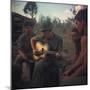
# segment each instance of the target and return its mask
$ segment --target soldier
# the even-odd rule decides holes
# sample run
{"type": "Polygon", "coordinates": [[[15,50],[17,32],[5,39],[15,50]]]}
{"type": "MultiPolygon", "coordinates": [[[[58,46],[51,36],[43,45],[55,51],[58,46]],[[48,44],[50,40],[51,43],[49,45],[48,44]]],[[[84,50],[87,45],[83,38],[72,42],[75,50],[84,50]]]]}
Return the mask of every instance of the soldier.
{"type": "Polygon", "coordinates": [[[86,80],[87,76],[87,9],[83,9],[79,11],[75,17],[75,26],[80,36],[79,42],[77,42],[78,47],[77,45],[76,49],[77,47],[77,51],[79,47],[78,56],[76,60],[75,60],[74,64],[72,64],[70,68],[66,71],[64,73],[64,80],[66,77],[66,80],[70,80],[71,79],[72,80],[77,77],[81,77],[79,78],[81,81],[82,84],[84,82],[85,85],[87,82],[87,78],[86,80]]]}
{"type": "MultiPolygon", "coordinates": [[[[33,87],[41,87],[54,86],[58,86],[59,84],[59,71],[58,62],[56,62],[56,57],[55,59],[54,55],[48,54],[47,53],[46,58],[45,60],[38,61],[37,65],[36,65],[34,70],[32,84],[33,82],[33,87]]],[[[43,27],[42,31],[41,32],[41,36],[39,35],[40,36],[36,36],[31,39],[31,43],[33,50],[33,52],[37,52],[36,46],[35,46],[37,42],[38,41],[47,43],[49,45],[49,49],[50,51],[54,51],[57,52],[56,55],[60,55],[58,54],[62,51],[63,47],[63,41],[61,37],[55,34],[52,30],[52,26],[49,26],[44,24],[43,27]]]]}
{"type": "MultiPolygon", "coordinates": [[[[33,20],[29,20],[31,21],[25,21],[23,27],[23,32],[20,36],[17,43],[18,45],[18,53],[17,57],[15,61],[16,65],[20,65],[19,66],[21,69],[21,80],[23,81],[20,81],[24,83],[24,85],[20,85],[24,87],[25,87],[31,83],[27,84],[27,82],[31,82],[32,75],[34,66],[34,63],[32,59],[32,53],[33,53],[30,41],[31,39],[34,35],[33,30],[34,24],[33,20]]],[[[18,71],[14,72],[17,73],[17,72],[18,71]]]]}

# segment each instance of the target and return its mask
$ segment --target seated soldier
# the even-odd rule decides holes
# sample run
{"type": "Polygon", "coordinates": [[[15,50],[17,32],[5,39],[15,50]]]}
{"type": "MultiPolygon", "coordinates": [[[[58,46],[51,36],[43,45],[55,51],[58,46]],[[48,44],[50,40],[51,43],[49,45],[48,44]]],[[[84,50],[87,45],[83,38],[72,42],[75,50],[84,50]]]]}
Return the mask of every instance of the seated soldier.
{"type": "MultiPolygon", "coordinates": [[[[80,84],[84,84],[82,83],[86,84],[87,82],[87,78],[86,80],[87,76],[87,9],[83,9],[79,11],[75,17],[75,22],[76,26],[75,24],[77,30],[80,35],[80,39],[78,43],[77,41],[77,45],[79,45],[75,48],[78,50],[79,48],[78,56],[74,63],[72,64],[68,70],[64,72],[64,80],[68,80],[66,81],[72,80],[73,82],[73,79],[79,77],[79,78],[81,82],[80,84]]],[[[77,81],[76,85],[78,83],[77,81]]]]}
{"type": "Polygon", "coordinates": [[[41,33],[42,33],[42,36],[37,36],[32,38],[31,40],[31,44],[34,52],[37,52],[36,44],[37,42],[38,41],[47,43],[49,45],[49,49],[50,51],[54,51],[56,52],[55,55],[53,54],[53,55],[49,53],[46,55],[46,59],[44,60],[38,61],[36,64],[33,75],[32,86],[35,87],[43,87],[54,86],[58,86],[59,84],[59,73],[58,62],[56,62],[56,57],[53,56],[57,55],[59,55],[59,54],[62,50],[63,41],[61,37],[57,35],[53,32],[52,31],[52,27],[47,26],[43,25],[43,29],[41,33]]]}
{"type": "MultiPolygon", "coordinates": [[[[21,87],[26,87],[27,86],[26,83],[27,82],[31,80],[32,76],[33,69],[34,65],[34,63],[32,59],[32,52],[33,54],[30,42],[30,40],[32,37],[33,35],[34,37],[33,31],[34,23],[31,19],[31,21],[26,21],[23,26],[23,31],[24,31],[20,36],[18,40],[18,55],[15,62],[16,65],[20,65],[19,66],[21,69],[21,78],[22,82],[26,85],[24,86],[25,85],[21,85],[21,87]]],[[[14,72],[16,73],[19,71],[14,72]]],[[[14,78],[14,75],[13,76],[14,78]]]]}

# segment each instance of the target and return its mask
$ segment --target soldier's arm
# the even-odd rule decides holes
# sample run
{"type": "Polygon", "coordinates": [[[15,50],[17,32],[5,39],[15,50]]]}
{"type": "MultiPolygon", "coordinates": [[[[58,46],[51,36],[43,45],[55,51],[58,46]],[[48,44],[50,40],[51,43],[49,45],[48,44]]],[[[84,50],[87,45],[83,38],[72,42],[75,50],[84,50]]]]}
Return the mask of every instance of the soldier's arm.
{"type": "Polygon", "coordinates": [[[82,37],[81,42],[81,49],[80,54],[78,58],[75,63],[71,66],[69,70],[64,73],[67,75],[68,75],[78,68],[79,66],[83,64],[84,60],[83,60],[86,54],[87,50],[87,41],[86,37],[82,37]]]}
{"type": "Polygon", "coordinates": [[[36,41],[37,43],[36,37],[32,37],[30,43],[31,41],[31,46],[33,50],[36,50],[36,41]]]}
{"type": "Polygon", "coordinates": [[[62,57],[63,55],[62,56],[63,44],[63,40],[61,38],[58,43],[58,48],[57,46],[58,49],[56,55],[57,56],[62,57]]]}
{"type": "Polygon", "coordinates": [[[28,59],[25,53],[20,49],[18,51],[20,56],[24,59],[27,60],[28,59]]]}
{"type": "Polygon", "coordinates": [[[21,57],[21,58],[26,59],[27,59],[27,57],[25,53],[24,52],[24,47],[25,49],[24,44],[25,46],[24,42],[25,44],[24,37],[25,36],[20,36],[18,42],[18,52],[21,57]]]}
{"type": "Polygon", "coordinates": [[[63,39],[60,39],[58,46],[59,48],[58,47],[58,52],[61,52],[63,49],[63,39]]]}

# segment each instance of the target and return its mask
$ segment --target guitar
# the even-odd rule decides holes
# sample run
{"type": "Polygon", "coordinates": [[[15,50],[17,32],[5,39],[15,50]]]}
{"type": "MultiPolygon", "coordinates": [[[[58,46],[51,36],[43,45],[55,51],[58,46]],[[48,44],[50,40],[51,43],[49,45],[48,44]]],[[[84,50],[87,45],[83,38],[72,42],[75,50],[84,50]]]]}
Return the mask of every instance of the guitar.
{"type": "Polygon", "coordinates": [[[49,45],[46,43],[41,42],[37,42],[36,45],[36,50],[37,50],[36,54],[33,54],[33,59],[37,61],[40,60],[45,59],[46,55],[48,54],[52,55],[56,55],[57,52],[55,51],[49,51],[49,45]]]}

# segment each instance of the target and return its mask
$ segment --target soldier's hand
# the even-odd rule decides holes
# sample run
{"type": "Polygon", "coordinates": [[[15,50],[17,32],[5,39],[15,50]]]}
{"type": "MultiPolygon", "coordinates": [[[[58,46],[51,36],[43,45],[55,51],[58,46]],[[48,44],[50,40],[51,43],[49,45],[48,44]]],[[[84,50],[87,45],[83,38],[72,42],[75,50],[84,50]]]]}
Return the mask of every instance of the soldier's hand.
{"type": "Polygon", "coordinates": [[[58,57],[62,56],[61,55],[61,54],[57,52],[56,55],[58,57]]]}

